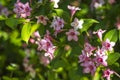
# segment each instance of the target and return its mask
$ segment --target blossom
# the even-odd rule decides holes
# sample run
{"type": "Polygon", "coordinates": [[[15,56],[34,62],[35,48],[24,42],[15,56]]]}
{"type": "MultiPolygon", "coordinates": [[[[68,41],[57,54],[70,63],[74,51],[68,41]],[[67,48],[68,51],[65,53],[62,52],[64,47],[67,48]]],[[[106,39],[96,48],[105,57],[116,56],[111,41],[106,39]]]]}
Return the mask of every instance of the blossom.
{"type": "Polygon", "coordinates": [[[49,58],[43,55],[41,55],[40,58],[40,63],[44,65],[45,66],[47,66],[50,62],[49,58]]]}
{"type": "Polygon", "coordinates": [[[94,74],[96,70],[96,67],[94,63],[95,62],[90,61],[86,61],[80,65],[84,67],[83,72],[84,73],[91,73],[91,75],[95,75],[94,74]]]}
{"type": "Polygon", "coordinates": [[[72,28],[73,26],[75,30],[80,29],[84,26],[82,26],[84,22],[83,20],[78,20],[76,17],[73,22],[71,24],[72,28]]]}
{"type": "Polygon", "coordinates": [[[73,29],[70,29],[68,33],[67,31],[66,34],[68,37],[68,41],[75,40],[73,41],[78,41],[78,39],[77,35],[79,35],[79,32],[73,29]]]}
{"type": "Polygon", "coordinates": [[[57,47],[53,46],[49,48],[48,47],[48,51],[46,51],[45,56],[47,56],[52,60],[54,57],[54,52],[56,48],[57,47]]]}
{"type": "Polygon", "coordinates": [[[88,56],[87,58],[87,53],[86,55],[84,50],[82,50],[82,54],[80,55],[79,56],[79,62],[82,62],[90,60],[88,56]]]}
{"type": "Polygon", "coordinates": [[[99,29],[99,31],[98,29],[95,33],[94,31],[93,34],[97,34],[98,38],[99,36],[100,41],[102,41],[102,35],[106,30],[99,29]]]}
{"type": "Polygon", "coordinates": [[[89,57],[93,54],[92,51],[94,51],[96,48],[92,46],[91,47],[91,43],[90,45],[87,41],[84,45],[84,49],[87,54],[88,58],[89,57]]]}
{"type": "Polygon", "coordinates": [[[57,35],[57,33],[59,33],[64,26],[64,20],[62,18],[58,17],[54,17],[54,18],[50,27],[52,28],[53,27],[55,31],[55,35],[57,35]]]}
{"type": "Polygon", "coordinates": [[[104,56],[105,54],[105,50],[104,49],[100,49],[98,46],[98,50],[97,48],[95,56],[104,56]]]}
{"type": "Polygon", "coordinates": [[[28,2],[25,4],[22,3],[18,0],[15,4],[14,6],[14,10],[13,10],[17,15],[17,17],[26,18],[28,16],[30,16],[31,12],[32,9],[30,7],[28,2]]]}
{"type": "Polygon", "coordinates": [[[116,0],[108,0],[109,3],[112,4],[116,2],[116,0]]]}
{"type": "Polygon", "coordinates": [[[103,75],[104,78],[105,76],[107,80],[110,80],[111,73],[112,74],[115,72],[109,69],[105,69],[107,70],[104,70],[103,75]]]}
{"type": "Polygon", "coordinates": [[[71,12],[71,16],[73,16],[76,12],[77,10],[81,10],[79,9],[81,8],[69,5],[67,6],[68,8],[71,12]]]}
{"type": "Polygon", "coordinates": [[[47,23],[48,18],[46,16],[40,15],[41,16],[36,16],[37,20],[37,23],[42,23],[44,25],[48,24],[47,23]]]}
{"type": "Polygon", "coordinates": [[[97,57],[93,60],[95,61],[97,66],[101,65],[102,63],[103,66],[107,66],[107,61],[106,61],[108,57],[109,56],[106,55],[102,56],[95,56],[97,57]]]}
{"type": "Polygon", "coordinates": [[[104,0],[92,0],[91,5],[90,4],[92,11],[94,7],[95,9],[96,7],[96,9],[100,7],[105,3],[104,0]]]}
{"type": "Polygon", "coordinates": [[[48,51],[49,48],[53,46],[52,42],[48,39],[42,39],[39,41],[37,41],[38,46],[38,50],[39,50],[42,51],[40,50],[48,51]]]}
{"type": "Polygon", "coordinates": [[[60,0],[52,0],[50,1],[54,2],[54,8],[58,8],[58,6],[59,8],[58,3],[60,0]]]}
{"type": "Polygon", "coordinates": [[[33,33],[33,36],[39,38],[40,38],[40,35],[38,31],[37,31],[33,33]]]}
{"type": "Polygon", "coordinates": [[[102,42],[102,49],[112,51],[113,49],[114,44],[115,46],[115,42],[110,42],[109,38],[108,40],[107,38],[106,41],[102,42]]]}

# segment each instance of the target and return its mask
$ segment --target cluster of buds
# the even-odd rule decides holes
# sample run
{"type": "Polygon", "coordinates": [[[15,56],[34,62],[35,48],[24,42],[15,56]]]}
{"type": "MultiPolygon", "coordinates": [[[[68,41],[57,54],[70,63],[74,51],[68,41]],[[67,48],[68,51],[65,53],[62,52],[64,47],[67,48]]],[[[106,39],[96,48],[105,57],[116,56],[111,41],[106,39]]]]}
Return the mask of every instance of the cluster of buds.
{"type": "Polygon", "coordinates": [[[17,15],[17,17],[25,18],[29,16],[30,16],[31,12],[32,9],[30,7],[28,2],[25,4],[24,5],[21,1],[20,3],[20,0],[17,0],[17,1],[14,6],[14,10],[13,10],[17,15]]]}
{"type": "MultiPolygon", "coordinates": [[[[91,75],[94,75],[97,68],[101,66],[107,67],[108,66],[107,61],[108,56],[107,52],[109,51],[110,53],[112,51],[115,44],[114,42],[110,42],[110,40],[108,39],[104,40],[106,41],[101,41],[101,45],[103,47],[99,48],[101,47],[93,47],[90,43],[86,42],[84,46],[84,50],[83,48],[82,53],[79,57],[79,64],[80,62],[82,67],[83,66],[84,67],[83,72],[84,73],[91,73],[91,75]]],[[[105,70],[104,73],[103,77],[105,77],[108,79],[106,80],[110,80],[110,76],[112,73],[107,74],[107,73],[105,70]]],[[[97,35],[101,33],[102,35],[102,31],[101,29],[96,32],[97,35]]],[[[101,36],[103,35],[99,36],[97,36],[101,39],[99,40],[102,40],[102,37],[101,36]]],[[[110,70],[109,71],[110,73],[110,70]]]]}

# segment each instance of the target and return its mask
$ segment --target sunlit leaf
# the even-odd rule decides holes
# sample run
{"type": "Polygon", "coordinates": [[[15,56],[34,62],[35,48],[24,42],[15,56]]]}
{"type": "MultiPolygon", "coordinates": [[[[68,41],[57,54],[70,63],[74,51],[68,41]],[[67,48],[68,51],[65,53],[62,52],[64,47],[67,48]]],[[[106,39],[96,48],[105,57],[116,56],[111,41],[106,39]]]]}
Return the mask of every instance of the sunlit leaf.
{"type": "Polygon", "coordinates": [[[22,28],[21,35],[22,40],[26,42],[27,44],[31,34],[31,23],[27,22],[29,23],[25,23],[22,28]]]}
{"type": "Polygon", "coordinates": [[[111,41],[112,41],[116,42],[118,39],[118,31],[115,29],[113,29],[109,31],[105,34],[104,40],[109,39],[111,41]]]}
{"type": "Polygon", "coordinates": [[[83,27],[81,30],[81,32],[86,31],[91,27],[93,23],[97,23],[99,22],[93,19],[82,19],[84,20],[83,27]]]}
{"type": "Polygon", "coordinates": [[[111,65],[115,63],[120,57],[120,53],[111,53],[108,57],[107,61],[109,66],[110,65],[111,65]]]}

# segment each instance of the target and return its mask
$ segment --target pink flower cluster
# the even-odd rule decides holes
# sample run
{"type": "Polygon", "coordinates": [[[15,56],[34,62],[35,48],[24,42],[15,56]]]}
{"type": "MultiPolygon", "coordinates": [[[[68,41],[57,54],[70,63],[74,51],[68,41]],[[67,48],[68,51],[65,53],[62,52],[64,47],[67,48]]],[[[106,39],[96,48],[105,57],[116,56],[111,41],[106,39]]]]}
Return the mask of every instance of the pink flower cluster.
{"type": "MultiPolygon", "coordinates": [[[[101,47],[93,47],[90,43],[86,42],[84,45],[84,50],[83,48],[82,53],[79,57],[79,64],[80,62],[82,67],[83,66],[84,67],[83,72],[84,73],[91,73],[91,75],[94,75],[96,70],[99,66],[102,66],[107,67],[108,66],[107,61],[108,56],[107,52],[110,51],[108,52],[112,51],[115,44],[114,42],[110,42],[109,38],[108,40],[107,38],[106,40],[101,42],[101,46],[103,47],[99,48],[101,47]]],[[[108,78],[107,79],[107,80],[111,80],[109,78],[111,73],[110,72],[107,76],[107,72],[104,72],[104,77],[108,78]]],[[[101,28],[99,32],[99,30],[97,31],[99,35],[101,33],[102,35],[101,30],[101,28]]],[[[101,37],[100,38],[101,40],[101,37]]]]}
{"type": "Polygon", "coordinates": [[[53,21],[52,22],[50,27],[54,29],[55,31],[55,35],[57,35],[60,31],[61,33],[61,30],[64,26],[64,20],[59,17],[54,17],[53,21]]]}
{"type": "Polygon", "coordinates": [[[44,56],[41,57],[42,60],[43,58],[43,62],[41,62],[45,65],[49,64],[50,63],[50,59],[51,61],[54,57],[54,52],[56,48],[52,43],[51,39],[52,41],[52,39],[48,30],[46,34],[45,34],[43,39],[42,40],[38,31],[36,32],[34,32],[33,37],[38,39],[36,39],[36,40],[32,38],[30,40],[31,43],[34,43],[38,45],[38,49],[37,47],[38,51],[44,52],[44,56]],[[43,63],[44,62],[46,63],[43,63]]]}
{"type": "Polygon", "coordinates": [[[14,6],[14,10],[13,10],[17,15],[17,17],[26,18],[28,16],[30,16],[31,12],[32,9],[30,7],[28,2],[25,4],[24,5],[21,1],[20,3],[20,0],[17,0],[17,1],[14,6]]]}

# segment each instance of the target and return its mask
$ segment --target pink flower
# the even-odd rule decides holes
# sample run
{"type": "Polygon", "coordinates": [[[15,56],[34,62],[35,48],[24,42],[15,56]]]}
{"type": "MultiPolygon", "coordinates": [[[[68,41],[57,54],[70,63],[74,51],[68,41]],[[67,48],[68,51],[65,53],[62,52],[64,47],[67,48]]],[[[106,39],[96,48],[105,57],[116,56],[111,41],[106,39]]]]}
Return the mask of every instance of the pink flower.
{"type": "Polygon", "coordinates": [[[49,19],[45,16],[41,15],[40,16],[36,16],[37,20],[37,23],[42,23],[43,25],[47,25],[47,20],[49,19]]]}
{"type": "Polygon", "coordinates": [[[82,53],[79,57],[79,62],[82,62],[90,60],[88,56],[87,58],[87,55],[83,49],[82,52],[82,53]]]}
{"type": "Polygon", "coordinates": [[[105,50],[101,49],[98,47],[98,51],[97,49],[96,52],[95,56],[104,56],[105,54],[105,50]]]}
{"type": "Polygon", "coordinates": [[[72,28],[73,26],[75,30],[80,29],[82,29],[83,26],[82,26],[84,22],[83,20],[78,20],[76,17],[73,22],[71,24],[72,28]]]}
{"type": "Polygon", "coordinates": [[[42,65],[47,66],[50,62],[49,58],[45,56],[41,55],[43,56],[40,56],[40,60],[41,64],[44,64],[42,65]]]}
{"type": "Polygon", "coordinates": [[[13,11],[17,14],[17,17],[26,18],[28,15],[29,17],[31,13],[30,13],[32,9],[29,7],[29,3],[28,2],[25,4],[22,3],[18,0],[16,4],[15,2],[14,9],[13,11]]]}
{"type": "Polygon", "coordinates": [[[84,45],[84,49],[87,54],[88,58],[89,57],[93,54],[92,51],[94,51],[96,48],[92,46],[91,47],[91,43],[90,45],[87,41],[84,45]]]}
{"type": "Polygon", "coordinates": [[[103,66],[107,66],[107,61],[106,61],[108,57],[109,56],[106,55],[102,56],[95,56],[97,57],[93,60],[95,61],[97,66],[100,66],[102,63],[103,66]]]}
{"type": "Polygon", "coordinates": [[[116,2],[116,0],[108,0],[109,3],[112,4],[116,2]]]}
{"type": "Polygon", "coordinates": [[[70,29],[68,33],[67,31],[66,34],[68,37],[68,41],[75,40],[73,41],[78,41],[78,39],[77,35],[79,35],[79,32],[73,29],[70,29]]]}
{"type": "Polygon", "coordinates": [[[115,46],[115,42],[110,42],[109,38],[108,40],[107,38],[106,41],[102,42],[102,48],[103,50],[107,50],[112,51],[113,49],[114,44],[115,46]]]}
{"type": "Polygon", "coordinates": [[[90,61],[87,61],[83,63],[80,65],[84,67],[83,72],[84,73],[91,73],[91,75],[95,75],[94,74],[96,70],[96,67],[94,63],[94,62],[90,61]]]}
{"type": "Polygon", "coordinates": [[[42,39],[39,41],[37,41],[38,46],[38,50],[39,50],[42,51],[40,50],[48,51],[49,48],[53,46],[52,42],[48,39],[42,39]]]}
{"type": "Polygon", "coordinates": [[[55,35],[57,35],[57,33],[61,32],[61,30],[64,26],[64,20],[59,17],[54,17],[54,18],[50,27],[53,27],[55,31],[55,35]]]}
{"type": "Polygon", "coordinates": [[[104,78],[105,76],[107,80],[110,80],[111,73],[112,74],[115,72],[110,70],[111,69],[106,69],[105,71],[104,69],[103,76],[104,78]]]}
{"type": "Polygon", "coordinates": [[[47,56],[52,60],[54,58],[54,54],[56,47],[54,46],[49,48],[48,49],[48,50],[45,54],[45,56],[47,56]]]}
{"type": "Polygon", "coordinates": [[[40,38],[40,35],[38,31],[37,31],[33,33],[33,36],[37,38],[40,38]]]}
{"type": "Polygon", "coordinates": [[[102,35],[106,30],[99,29],[99,31],[98,29],[95,33],[94,31],[93,34],[97,34],[98,38],[99,36],[100,41],[102,41],[102,35]]]}
{"type": "Polygon", "coordinates": [[[68,5],[68,8],[71,12],[71,16],[72,16],[77,12],[75,11],[80,10],[80,8],[78,7],[68,5]]]}

